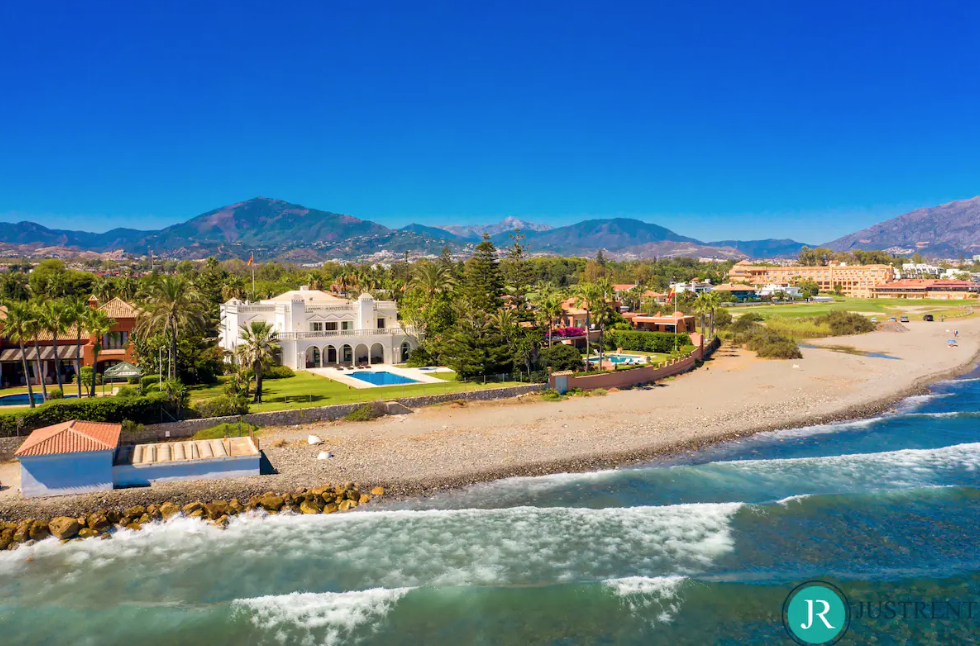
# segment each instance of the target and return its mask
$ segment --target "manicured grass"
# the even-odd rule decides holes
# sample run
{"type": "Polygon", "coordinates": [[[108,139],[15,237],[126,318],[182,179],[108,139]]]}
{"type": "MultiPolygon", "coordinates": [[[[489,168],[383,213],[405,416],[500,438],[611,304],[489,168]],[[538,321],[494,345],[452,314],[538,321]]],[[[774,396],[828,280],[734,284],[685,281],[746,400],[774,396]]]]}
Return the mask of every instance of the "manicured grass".
{"type": "MultiPolygon", "coordinates": [[[[432,373],[444,383],[430,383],[357,389],[327,378],[303,371],[297,371],[296,376],[284,379],[268,380],[263,382],[263,403],[250,405],[250,412],[260,412],[361,402],[425,395],[430,395],[520,385],[520,382],[488,382],[487,385],[457,381],[455,373],[432,373]]],[[[223,395],[225,377],[218,385],[191,387],[191,402],[223,395]]]]}
{"type": "Polygon", "coordinates": [[[819,316],[837,310],[881,314],[886,317],[902,315],[910,310],[921,313],[927,308],[931,311],[933,307],[944,311],[947,316],[960,311],[959,307],[980,307],[980,303],[975,300],[954,301],[938,299],[909,300],[903,299],[870,299],[846,298],[830,303],[804,303],[792,305],[776,305],[735,307],[728,309],[734,316],[752,312],[764,317],[796,317],[819,316]]]}

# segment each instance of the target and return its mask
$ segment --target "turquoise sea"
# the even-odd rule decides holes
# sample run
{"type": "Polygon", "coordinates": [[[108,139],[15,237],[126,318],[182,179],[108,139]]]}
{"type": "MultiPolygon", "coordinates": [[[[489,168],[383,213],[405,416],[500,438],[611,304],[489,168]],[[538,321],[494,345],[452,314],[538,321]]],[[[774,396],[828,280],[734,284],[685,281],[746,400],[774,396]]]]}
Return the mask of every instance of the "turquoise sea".
{"type": "Polygon", "coordinates": [[[120,532],[113,541],[82,541],[63,546],[52,540],[0,556],[0,642],[4,645],[336,645],[601,644],[730,645],[791,643],[781,623],[781,607],[788,592],[800,582],[816,578],[834,583],[856,604],[893,600],[978,602],[971,616],[943,619],[855,617],[841,644],[975,644],[980,614],[980,373],[936,384],[929,395],[908,398],[887,414],[868,420],[768,433],[640,468],[506,480],[422,500],[371,506],[372,510],[332,516],[236,517],[225,532],[195,520],[177,519],[136,533],[120,532]]]}

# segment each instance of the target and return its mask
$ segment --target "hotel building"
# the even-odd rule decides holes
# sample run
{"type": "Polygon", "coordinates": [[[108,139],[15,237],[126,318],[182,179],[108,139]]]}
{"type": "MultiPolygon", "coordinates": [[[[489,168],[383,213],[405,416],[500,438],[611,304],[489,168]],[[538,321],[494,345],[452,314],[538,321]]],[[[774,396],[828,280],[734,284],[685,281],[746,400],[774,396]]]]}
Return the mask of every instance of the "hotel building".
{"type": "Polygon", "coordinates": [[[895,269],[889,265],[853,265],[841,264],[822,266],[770,266],[754,265],[747,261],[741,261],[732,267],[728,276],[731,283],[745,283],[756,286],[764,286],[770,284],[793,284],[800,281],[813,280],[822,292],[832,292],[839,286],[843,295],[862,298],[871,298],[875,296],[875,287],[891,282],[896,278],[895,269]]]}

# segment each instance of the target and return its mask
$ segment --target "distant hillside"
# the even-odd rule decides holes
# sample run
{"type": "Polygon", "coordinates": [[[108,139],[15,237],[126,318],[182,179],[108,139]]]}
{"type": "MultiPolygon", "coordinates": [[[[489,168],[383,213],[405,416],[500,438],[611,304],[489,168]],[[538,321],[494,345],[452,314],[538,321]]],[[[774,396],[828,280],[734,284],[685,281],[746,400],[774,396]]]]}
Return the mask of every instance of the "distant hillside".
{"type": "Polygon", "coordinates": [[[935,257],[955,257],[961,255],[970,256],[980,253],[980,196],[970,199],[951,202],[939,206],[918,209],[872,226],[822,245],[837,251],[847,251],[856,249],[871,250],[889,250],[909,253],[916,252],[935,257]]]}
{"type": "Polygon", "coordinates": [[[527,234],[534,232],[548,231],[554,228],[549,225],[530,222],[513,217],[508,217],[498,223],[482,225],[448,225],[437,227],[465,239],[479,241],[486,232],[493,238],[501,236],[506,239],[508,234],[513,233],[516,229],[520,229],[522,233],[527,234]]]}
{"type": "Polygon", "coordinates": [[[618,218],[614,219],[589,220],[539,233],[531,238],[530,244],[534,251],[549,251],[561,254],[571,254],[594,251],[600,248],[611,251],[615,251],[639,245],[667,241],[697,243],[699,241],[678,234],[661,226],[632,219],[618,218]]]}
{"type": "Polygon", "coordinates": [[[443,240],[460,244],[466,244],[473,241],[463,237],[452,233],[442,228],[413,223],[401,228],[399,231],[429,237],[436,240],[443,240]]]}
{"type": "Polygon", "coordinates": [[[797,257],[803,246],[815,247],[789,239],[765,239],[763,240],[725,240],[705,243],[710,246],[732,248],[752,258],[788,258],[797,257]]]}

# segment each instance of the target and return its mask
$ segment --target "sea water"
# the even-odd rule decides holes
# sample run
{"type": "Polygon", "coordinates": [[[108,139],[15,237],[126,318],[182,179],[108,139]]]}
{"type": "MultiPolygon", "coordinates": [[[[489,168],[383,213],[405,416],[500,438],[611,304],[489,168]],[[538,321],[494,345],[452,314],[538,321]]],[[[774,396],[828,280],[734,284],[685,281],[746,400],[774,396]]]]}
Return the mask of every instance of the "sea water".
{"type": "Polygon", "coordinates": [[[765,433],[639,468],[503,480],[422,500],[372,505],[370,510],[324,516],[242,516],[223,531],[196,520],[179,518],[135,532],[120,531],[112,541],[86,540],[62,546],[53,539],[0,555],[0,643],[9,646],[32,644],[113,645],[316,645],[615,644],[726,645],[790,643],[780,619],[786,594],[798,583],[816,578],[836,584],[854,605],[885,600],[978,602],[972,615],[951,619],[855,618],[841,644],[975,644],[980,616],[980,374],[936,384],[931,394],[907,399],[881,417],[853,422],[765,433]]]}

